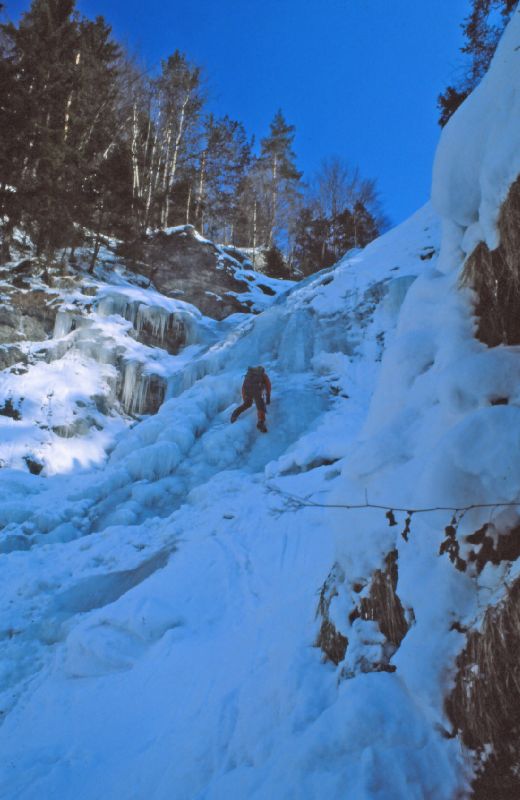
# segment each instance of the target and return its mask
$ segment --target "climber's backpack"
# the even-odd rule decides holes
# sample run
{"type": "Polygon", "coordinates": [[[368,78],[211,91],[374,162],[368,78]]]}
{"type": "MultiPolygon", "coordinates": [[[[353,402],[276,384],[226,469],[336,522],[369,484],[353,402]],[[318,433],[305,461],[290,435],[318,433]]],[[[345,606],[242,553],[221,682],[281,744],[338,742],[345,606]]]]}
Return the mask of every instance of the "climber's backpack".
{"type": "Polygon", "coordinates": [[[265,387],[264,377],[265,375],[265,371],[263,367],[259,366],[260,367],[249,367],[245,376],[243,385],[246,392],[252,395],[262,391],[265,387]]]}

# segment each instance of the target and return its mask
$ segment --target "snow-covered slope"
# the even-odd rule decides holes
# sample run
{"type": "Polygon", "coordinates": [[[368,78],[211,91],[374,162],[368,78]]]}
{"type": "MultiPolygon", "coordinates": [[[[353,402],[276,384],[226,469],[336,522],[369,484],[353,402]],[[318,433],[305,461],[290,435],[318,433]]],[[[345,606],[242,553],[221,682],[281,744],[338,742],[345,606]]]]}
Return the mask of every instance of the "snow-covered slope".
{"type": "Polygon", "coordinates": [[[231,318],[214,336],[163,358],[169,396],[157,413],[118,433],[106,464],[43,477],[7,469],[0,471],[1,570],[5,601],[1,610],[2,658],[0,794],[9,798],[132,798],[136,800],[246,799],[451,800],[468,796],[472,762],[445,707],[468,630],[478,630],[488,608],[501,600],[520,572],[509,545],[503,558],[495,547],[519,525],[517,501],[520,466],[520,354],[517,347],[488,348],[475,338],[474,292],[458,285],[464,257],[495,222],[513,174],[509,147],[495,149],[498,133],[489,134],[489,92],[495,96],[501,124],[515,137],[507,112],[518,88],[520,17],[516,11],[484,85],[456,115],[443,134],[434,177],[434,201],[443,221],[429,206],[366,249],[294,287],[257,318],[231,318]],[[228,424],[246,366],[264,363],[274,384],[266,437],[256,433],[253,411],[228,424]],[[478,153],[479,170],[470,169],[465,156],[478,153]],[[448,176],[462,174],[467,191],[457,198],[461,183],[448,176]]]}
{"type": "MultiPolygon", "coordinates": [[[[101,780],[105,796],[146,798],[340,796],[345,780],[354,781],[368,734],[350,729],[363,704],[358,690],[343,682],[315,645],[317,593],[334,559],[334,537],[329,510],[296,506],[290,495],[325,501],[341,484],[341,467],[360,428],[405,295],[417,275],[433,262],[438,235],[436,218],[426,208],[411,221],[337,267],[306,280],[261,316],[240,321],[210,348],[172,362],[171,396],[156,414],[122,434],[105,467],[46,478],[5,470],[0,473],[4,590],[10,601],[5,608],[2,709],[3,794],[22,797],[97,797],[101,780]],[[264,363],[274,384],[267,437],[257,434],[252,413],[229,426],[229,414],[239,396],[241,376],[249,363],[264,363]]],[[[435,735],[419,722],[404,746],[403,757],[417,762],[418,772],[428,774],[422,736],[436,749],[435,735]]]]}

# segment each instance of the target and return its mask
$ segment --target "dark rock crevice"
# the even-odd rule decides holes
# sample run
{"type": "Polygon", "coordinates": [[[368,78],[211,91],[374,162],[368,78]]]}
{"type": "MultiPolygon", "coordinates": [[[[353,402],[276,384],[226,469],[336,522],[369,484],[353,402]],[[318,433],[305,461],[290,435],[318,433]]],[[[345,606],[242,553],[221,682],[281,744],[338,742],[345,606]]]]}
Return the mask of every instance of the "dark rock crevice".
{"type": "Polygon", "coordinates": [[[470,286],[476,291],[477,297],[476,313],[478,320],[477,338],[489,346],[504,344],[513,345],[520,343],[520,176],[512,185],[501,209],[498,224],[500,244],[496,249],[491,251],[482,241],[467,259],[462,276],[462,284],[470,286]]]}
{"type": "Polygon", "coordinates": [[[370,589],[368,596],[362,598],[357,610],[359,618],[377,622],[382,633],[390,644],[397,649],[409,628],[404,609],[397,593],[398,569],[398,551],[394,549],[386,556],[384,568],[375,572],[372,578],[370,589]]]}

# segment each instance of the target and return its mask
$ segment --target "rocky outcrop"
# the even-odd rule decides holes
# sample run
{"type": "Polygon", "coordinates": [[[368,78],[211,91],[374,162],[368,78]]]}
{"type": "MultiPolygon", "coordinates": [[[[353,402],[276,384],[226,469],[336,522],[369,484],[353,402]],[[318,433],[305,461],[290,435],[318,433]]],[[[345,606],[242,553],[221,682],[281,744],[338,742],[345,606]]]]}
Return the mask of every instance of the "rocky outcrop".
{"type": "Polygon", "coordinates": [[[139,242],[120,248],[119,255],[124,258],[127,265],[148,278],[162,294],[181,299],[194,305],[205,315],[221,320],[233,313],[254,311],[254,302],[250,295],[252,289],[258,287],[259,294],[272,297],[275,293],[269,284],[273,282],[254,272],[250,261],[238,249],[222,247],[200,237],[192,226],[186,225],[179,228],[168,229],[143,236],[139,242]]]}
{"type": "MultiPolygon", "coordinates": [[[[14,266],[0,268],[0,280],[2,280],[2,292],[0,308],[0,344],[6,345],[24,341],[41,341],[52,336],[57,310],[55,303],[58,296],[45,286],[41,280],[35,280],[35,269],[29,259],[25,259],[14,266]]],[[[0,357],[0,364],[6,359],[0,357]]]]}
{"type": "Polygon", "coordinates": [[[339,595],[338,584],[343,583],[345,576],[339,565],[335,564],[321,589],[317,612],[317,616],[322,619],[315,646],[321,649],[325,661],[330,661],[336,665],[343,661],[348,645],[348,638],[337,629],[330,616],[330,608],[332,600],[339,595]]]}
{"type": "Polygon", "coordinates": [[[350,678],[360,672],[393,672],[396,668],[389,661],[399,647],[413,621],[413,612],[406,614],[397,592],[398,570],[398,550],[393,550],[387,555],[383,568],[375,570],[368,584],[353,584],[351,590],[350,614],[342,614],[343,618],[339,624],[331,608],[333,601],[346,593],[344,572],[337,563],[333,568],[321,590],[317,613],[321,620],[320,629],[315,643],[322,651],[325,659],[337,665],[343,662],[341,677],[350,678]]]}
{"type": "Polygon", "coordinates": [[[510,800],[519,796],[520,753],[520,662],[518,657],[520,650],[520,580],[516,579],[509,589],[504,600],[486,611],[479,630],[472,631],[468,636],[466,646],[457,659],[455,684],[446,704],[446,710],[456,733],[460,734],[465,746],[474,753],[476,774],[473,787],[473,800],[510,800]]]}
{"type": "Polygon", "coordinates": [[[496,249],[490,250],[484,242],[480,242],[466,262],[462,280],[463,284],[468,285],[475,289],[478,299],[476,309],[478,320],[477,337],[490,346],[505,344],[515,345],[520,343],[520,317],[518,310],[520,303],[520,176],[510,188],[507,198],[501,208],[498,224],[500,243],[496,249]]]}

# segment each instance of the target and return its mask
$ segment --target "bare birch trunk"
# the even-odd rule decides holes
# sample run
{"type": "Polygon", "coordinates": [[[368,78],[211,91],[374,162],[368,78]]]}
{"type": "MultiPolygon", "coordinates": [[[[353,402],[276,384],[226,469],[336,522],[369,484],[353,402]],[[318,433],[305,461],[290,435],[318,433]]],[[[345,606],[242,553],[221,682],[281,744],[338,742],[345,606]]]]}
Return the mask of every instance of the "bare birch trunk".
{"type": "Polygon", "coordinates": [[[253,257],[252,261],[253,265],[253,269],[255,268],[256,260],[257,233],[257,204],[256,199],[254,203],[253,216],[253,243],[252,241],[253,249],[253,257]]]}
{"type": "Polygon", "coordinates": [[[197,204],[195,212],[195,217],[196,225],[199,225],[199,219],[200,221],[200,231],[203,235],[204,230],[203,215],[202,207],[205,181],[205,173],[207,157],[207,150],[205,150],[202,155],[200,171],[198,191],[197,200],[197,204]]]}
{"type": "Polygon", "coordinates": [[[192,92],[188,91],[182,104],[179,119],[174,145],[172,160],[170,169],[166,170],[167,178],[165,187],[166,191],[164,207],[164,211],[162,223],[163,227],[167,227],[169,215],[170,199],[170,192],[174,182],[176,174],[179,154],[184,131],[186,113],[186,109],[192,92]]]}
{"type": "Polygon", "coordinates": [[[272,196],[271,200],[272,210],[271,221],[269,235],[269,247],[271,247],[273,243],[273,238],[277,212],[278,193],[277,184],[277,156],[275,155],[273,160],[272,175],[272,196]]]}
{"type": "MultiPolygon", "coordinates": [[[[69,95],[67,100],[65,112],[64,129],[64,143],[67,142],[70,124],[70,110],[72,105],[73,97],[73,91],[71,91],[69,95]]],[[[76,55],[75,64],[78,68],[81,60],[81,53],[79,50],[76,55]]]]}
{"type": "Polygon", "coordinates": [[[186,209],[186,223],[188,226],[190,218],[191,203],[192,191],[192,187],[190,183],[188,194],[186,209]]]}
{"type": "MultiPolygon", "coordinates": [[[[150,163],[148,169],[148,184],[146,192],[145,208],[143,226],[145,230],[150,225],[150,220],[152,201],[158,186],[161,163],[158,153],[158,133],[160,124],[161,114],[159,110],[153,133],[152,148],[150,158],[150,163]]],[[[149,147],[150,137],[152,136],[151,109],[149,115],[149,126],[147,136],[145,155],[147,156],[149,147]]]]}
{"type": "Polygon", "coordinates": [[[163,198],[161,210],[160,223],[162,227],[166,227],[166,222],[170,205],[167,202],[168,191],[170,182],[170,173],[171,169],[170,160],[170,153],[172,133],[171,122],[168,122],[166,137],[166,148],[162,186],[163,198]]]}

